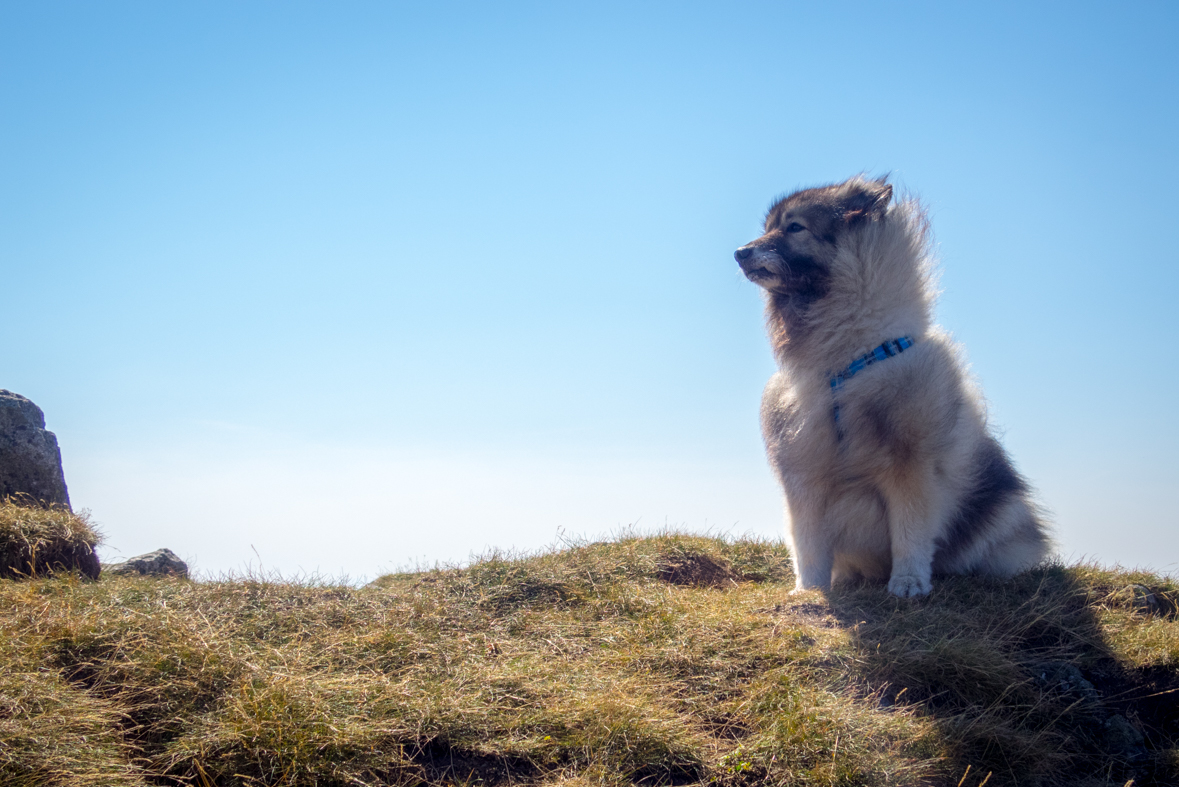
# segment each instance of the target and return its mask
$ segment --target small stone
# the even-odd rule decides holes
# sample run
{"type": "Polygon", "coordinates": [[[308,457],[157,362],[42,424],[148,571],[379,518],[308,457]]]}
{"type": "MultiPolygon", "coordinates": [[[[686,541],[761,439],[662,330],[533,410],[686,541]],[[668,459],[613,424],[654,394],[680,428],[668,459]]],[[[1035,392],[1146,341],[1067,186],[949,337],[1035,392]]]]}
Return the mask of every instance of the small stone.
{"type": "Polygon", "coordinates": [[[1106,743],[1111,751],[1127,756],[1131,759],[1136,759],[1147,755],[1143,734],[1122,715],[1114,715],[1105,721],[1103,725],[1106,743]]]}
{"type": "Polygon", "coordinates": [[[163,548],[153,552],[131,558],[123,562],[104,566],[104,574],[109,575],[137,575],[157,577],[164,576],[177,576],[183,578],[188,578],[188,565],[169,549],[163,548]]]}
{"type": "Polygon", "coordinates": [[[1127,594],[1132,597],[1135,610],[1143,613],[1150,614],[1158,612],[1159,608],[1159,603],[1153,591],[1149,588],[1140,584],[1131,584],[1126,587],[1127,594]]]}
{"type": "Polygon", "coordinates": [[[1075,696],[1087,701],[1098,701],[1100,696],[1093,684],[1085,678],[1079,669],[1075,665],[1065,662],[1046,662],[1033,667],[1033,674],[1036,684],[1046,690],[1058,692],[1064,695],[1075,696]]]}
{"type": "Polygon", "coordinates": [[[1173,594],[1169,594],[1140,584],[1129,584],[1122,590],[1122,594],[1129,598],[1133,609],[1140,614],[1173,617],[1179,614],[1179,604],[1173,594]]]}

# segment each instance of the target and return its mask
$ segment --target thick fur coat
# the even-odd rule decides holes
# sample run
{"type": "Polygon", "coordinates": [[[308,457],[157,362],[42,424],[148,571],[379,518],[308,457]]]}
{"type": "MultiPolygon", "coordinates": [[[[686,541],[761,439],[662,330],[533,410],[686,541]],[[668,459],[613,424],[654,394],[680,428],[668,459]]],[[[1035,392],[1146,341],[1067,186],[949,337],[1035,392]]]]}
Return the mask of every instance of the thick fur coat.
{"type": "Polygon", "coordinates": [[[925,216],[913,200],[891,204],[892,187],[884,181],[856,177],[840,184],[799,191],[775,202],[765,221],[765,234],[734,254],[745,275],[765,291],[770,339],[779,368],[765,388],[760,416],[769,460],[785,491],[798,590],[825,588],[838,581],[860,578],[887,580],[890,592],[902,597],[928,594],[935,573],[1011,576],[1042,561],[1050,543],[1024,481],[986,425],[985,407],[952,340],[930,320],[936,285],[925,216]],[[834,389],[831,380],[875,348],[905,336],[913,346],[861,369],[834,389]]]}

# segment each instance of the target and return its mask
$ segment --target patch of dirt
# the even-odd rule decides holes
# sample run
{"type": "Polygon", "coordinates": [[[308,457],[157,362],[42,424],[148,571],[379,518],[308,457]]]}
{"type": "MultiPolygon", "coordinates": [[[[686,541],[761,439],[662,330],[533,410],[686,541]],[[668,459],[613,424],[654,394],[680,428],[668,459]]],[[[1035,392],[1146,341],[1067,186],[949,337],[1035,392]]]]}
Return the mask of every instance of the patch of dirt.
{"type": "Polygon", "coordinates": [[[533,764],[525,760],[496,757],[453,748],[441,741],[436,741],[420,749],[412,758],[421,768],[428,784],[463,784],[506,785],[528,780],[537,774],[537,770],[533,764]]]}
{"type": "Polygon", "coordinates": [[[843,622],[835,616],[834,611],[826,605],[810,602],[800,602],[796,603],[777,604],[773,607],[757,610],[760,612],[772,615],[783,623],[831,629],[841,626],[843,622]]]}
{"type": "Polygon", "coordinates": [[[658,565],[658,575],[661,580],[677,585],[705,587],[734,587],[742,577],[726,562],[703,553],[687,553],[689,554],[666,555],[661,558],[658,565]]]}

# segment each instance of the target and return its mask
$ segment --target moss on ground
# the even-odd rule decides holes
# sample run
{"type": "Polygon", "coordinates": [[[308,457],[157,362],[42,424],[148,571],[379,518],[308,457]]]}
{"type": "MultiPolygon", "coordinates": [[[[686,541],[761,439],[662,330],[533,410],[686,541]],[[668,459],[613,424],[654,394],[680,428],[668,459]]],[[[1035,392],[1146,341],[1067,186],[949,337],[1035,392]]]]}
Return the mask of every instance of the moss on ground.
{"type": "Polygon", "coordinates": [[[89,584],[70,577],[0,582],[0,784],[13,787],[95,785],[416,785],[469,784],[962,785],[1159,785],[1179,783],[1179,623],[1166,605],[1147,610],[1127,585],[1141,584],[1166,601],[1179,598],[1169,579],[1085,566],[1046,566],[1007,583],[963,577],[941,580],[927,599],[898,600],[874,584],[792,596],[787,552],[779,543],[667,535],[582,545],[538,555],[489,554],[470,566],[390,575],[364,588],[246,579],[208,582],[122,577],[89,584]]]}

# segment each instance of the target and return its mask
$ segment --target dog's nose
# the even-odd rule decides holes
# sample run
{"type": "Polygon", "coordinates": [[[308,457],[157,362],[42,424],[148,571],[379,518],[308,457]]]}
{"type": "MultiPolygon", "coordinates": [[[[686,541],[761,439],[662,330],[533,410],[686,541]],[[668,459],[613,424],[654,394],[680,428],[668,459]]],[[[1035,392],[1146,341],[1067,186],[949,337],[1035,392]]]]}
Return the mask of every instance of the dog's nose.
{"type": "Polygon", "coordinates": [[[740,263],[752,256],[754,249],[750,246],[744,246],[735,251],[734,256],[737,262],[740,263]]]}

